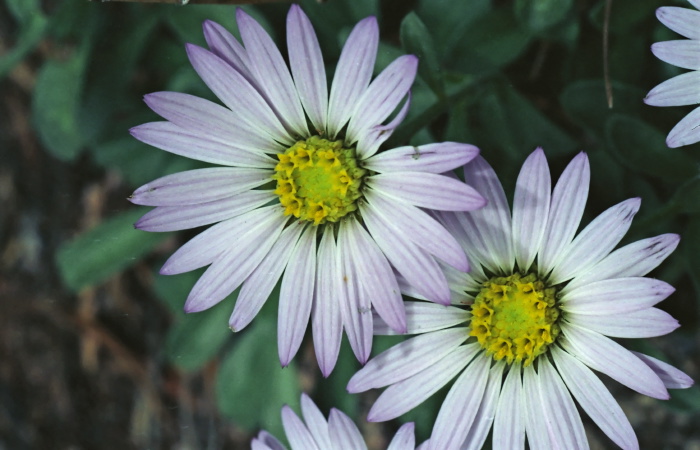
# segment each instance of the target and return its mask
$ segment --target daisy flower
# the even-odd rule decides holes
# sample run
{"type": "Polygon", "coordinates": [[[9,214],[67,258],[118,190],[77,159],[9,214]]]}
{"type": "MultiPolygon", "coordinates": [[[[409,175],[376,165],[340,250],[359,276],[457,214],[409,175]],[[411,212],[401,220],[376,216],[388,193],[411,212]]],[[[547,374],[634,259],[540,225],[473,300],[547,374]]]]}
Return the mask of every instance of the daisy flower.
{"type": "MultiPolygon", "coordinates": [[[[293,450],[345,450],[349,449],[358,450],[367,449],[363,436],[350,418],[342,412],[334,408],[330,412],[328,420],[326,420],[320,410],[306,394],[302,394],[301,399],[302,419],[286,404],[282,409],[281,415],[286,436],[293,450]]],[[[386,450],[413,450],[415,446],[414,423],[406,423],[397,432],[386,450]]],[[[263,429],[251,443],[251,450],[286,450],[285,446],[269,433],[263,429]]]]}
{"type": "MultiPolygon", "coordinates": [[[[700,104],[700,11],[677,7],[662,7],[657,10],[656,16],[665,26],[688,39],[684,40],[677,40],[654,43],[651,48],[655,56],[665,62],[692,71],[679,75],[664,82],[652,89],[644,100],[648,104],[654,106],[675,106],[700,104]]],[[[667,145],[672,148],[693,144],[700,141],[700,108],[696,108],[679,122],[671,131],[667,138],[667,145]]],[[[688,0],[696,9],[700,9],[700,0],[688,0]]]]}
{"type": "MultiPolygon", "coordinates": [[[[663,281],[644,277],[674,250],[680,238],[672,233],[642,240],[612,251],[626,233],[641,202],[636,197],[605,210],[575,237],[588,195],[589,163],[584,152],[573,158],[552,191],[549,170],[543,150],[538,149],[527,158],[517,180],[512,216],[503,190],[493,169],[480,156],[464,168],[465,177],[487,197],[488,205],[479,212],[436,214],[463,245],[473,266],[470,275],[447,269],[451,287],[469,308],[414,302],[406,304],[408,332],[420,334],[395,346],[369,361],[349,382],[348,390],[354,393],[387,386],[367,415],[370,421],[385,421],[399,416],[425,400],[452,379],[456,378],[439,412],[427,449],[480,448],[493,426],[493,449],[524,448],[526,435],[531,449],[589,447],[574,400],[615,443],[626,449],[638,448],[637,437],[619,405],[591,369],[599,371],[636,391],[660,400],[669,398],[667,388],[686,388],[694,383],[687,375],[663,362],[649,356],[628,351],[608,337],[643,338],[667,334],[679,326],[675,319],[654,306],[675,290],[663,281]]],[[[378,320],[376,334],[391,334],[391,329],[378,320]]]]}
{"type": "Polygon", "coordinates": [[[394,270],[411,281],[426,298],[439,303],[449,303],[449,287],[435,257],[460,271],[468,270],[467,258],[457,241],[423,209],[465,211],[484,206],[485,200],[471,187],[441,174],[469,161],[479,153],[474,146],[450,142],[397,148],[378,153],[379,146],[390,136],[407,112],[418,59],[412,55],[400,56],[371,81],[378,43],[378,28],[374,16],[358,22],[344,45],[329,94],[319,44],[308,17],[294,4],[287,17],[287,40],[291,73],[273,40],[254,19],[239,9],[236,14],[242,44],[217,23],[205,22],[204,31],[210,50],[188,44],[187,52],[194,69],[225,106],[194,96],[172,92],[157,92],[144,97],[149,107],[168,121],[143,124],[130,130],[138,140],[173,153],[221,166],[189,171],[163,177],[137,189],[130,199],[134,204],[157,206],[136,223],[137,228],[148,231],[172,231],[214,224],[180,248],[164,263],[161,274],[177,274],[209,266],[190,292],[184,308],[188,313],[207,309],[241,287],[229,324],[235,332],[249,325],[281,278],[278,323],[278,347],[281,364],[286,366],[297,352],[311,319],[316,353],[324,377],[331,372],[337,359],[343,328],[358,359],[366,363],[372,343],[372,308],[398,333],[406,329],[405,312],[394,270]]]}

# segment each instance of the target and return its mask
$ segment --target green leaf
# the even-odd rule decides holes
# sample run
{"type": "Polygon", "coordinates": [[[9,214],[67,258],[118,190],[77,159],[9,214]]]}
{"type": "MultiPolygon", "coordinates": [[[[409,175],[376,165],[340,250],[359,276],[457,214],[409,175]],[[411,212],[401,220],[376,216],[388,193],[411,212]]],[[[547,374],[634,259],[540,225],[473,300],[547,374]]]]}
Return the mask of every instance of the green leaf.
{"type": "Polygon", "coordinates": [[[287,404],[298,411],[301,391],[298,372],[293,362],[286,368],[281,368],[277,352],[275,322],[258,320],[247,330],[242,332],[239,342],[224,360],[218,374],[216,386],[216,396],[221,412],[245,429],[251,431],[261,427],[278,436],[284,436],[280,415],[282,405],[287,404]]]}
{"type": "Polygon", "coordinates": [[[535,1],[529,0],[516,0],[514,6],[515,14],[520,23],[525,27],[536,33],[539,33],[560,23],[569,13],[573,5],[573,0],[539,0],[535,1]]]}
{"type": "MultiPolygon", "coordinates": [[[[169,6],[167,10],[167,22],[179,37],[182,43],[192,43],[206,47],[206,42],[204,38],[202,26],[204,21],[209,20],[216,22],[231,32],[236,38],[240,40],[240,35],[235,18],[235,12],[236,8],[232,5],[210,5],[192,4],[185,7],[173,6],[169,6]]],[[[253,7],[247,6],[238,6],[260,23],[267,32],[275,39],[274,29],[269,23],[266,18],[262,15],[253,7]]]]}
{"type": "Polygon", "coordinates": [[[400,36],[402,44],[407,53],[415,54],[419,59],[418,74],[438,96],[444,95],[444,89],[440,65],[431,35],[425,25],[415,13],[411,12],[403,19],[400,29],[400,36]]]}
{"type": "Polygon", "coordinates": [[[18,22],[23,23],[30,21],[38,14],[42,14],[40,2],[39,0],[5,0],[5,5],[13,16],[18,22]]]}
{"type": "Polygon", "coordinates": [[[665,144],[665,136],[653,127],[638,119],[622,115],[615,115],[608,120],[606,127],[606,136],[608,144],[608,148],[619,161],[630,169],[640,173],[674,182],[683,181],[698,174],[697,163],[686,153],[667,148],[665,144]]]}
{"type": "Polygon", "coordinates": [[[0,56],[0,79],[4,78],[8,73],[36,47],[44,36],[46,31],[48,22],[46,18],[43,14],[38,13],[23,23],[20,33],[13,47],[6,53],[0,56]]]}
{"type": "MultiPolygon", "coordinates": [[[[609,29],[612,34],[622,34],[629,33],[634,27],[654,18],[654,11],[663,4],[656,0],[615,0],[611,3],[609,29]]],[[[606,0],[600,0],[590,11],[589,17],[592,24],[599,30],[603,28],[604,18],[604,13],[606,0]]]]}
{"type": "Polygon", "coordinates": [[[168,233],[150,233],[134,229],[133,223],[146,212],[142,207],[112,217],[96,227],[72,240],[61,245],[57,252],[56,261],[59,271],[64,282],[70,289],[76,292],[82,289],[104,281],[112,275],[132,265],[153,248],[168,237],[168,233]]]}

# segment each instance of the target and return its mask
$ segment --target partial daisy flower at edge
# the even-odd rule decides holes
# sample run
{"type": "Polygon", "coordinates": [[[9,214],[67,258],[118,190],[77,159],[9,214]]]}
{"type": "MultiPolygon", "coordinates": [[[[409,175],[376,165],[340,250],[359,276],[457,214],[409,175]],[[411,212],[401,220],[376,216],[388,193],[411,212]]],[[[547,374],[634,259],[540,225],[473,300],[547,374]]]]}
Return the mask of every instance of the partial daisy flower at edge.
{"type": "Polygon", "coordinates": [[[225,106],[183,93],[159,92],[144,97],[149,107],[168,121],[143,124],[130,130],[136,139],[169,152],[221,166],[172,174],[142,186],[129,198],[134,204],[157,206],[134,225],[145,231],[173,231],[213,224],[174,253],[161,268],[161,274],[178,274],[209,265],[190,293],[185,305],[186,312],[198,312],[213,306],[242,285],[229,324],[234,331],[244,329],[258,313],[281,277],[281,289],[278,320],[278,347],[281,364],[286,367],[299,349],[310,319],[317,358],[324,377],[329,375],[336,362],[344,328],[355,355],[363,364],[368,359],[372,341],[372,309],[398,333],[406,330],[405,310],[394,270],[401,274],[430,300],[448,305],[451,291],[435,257],[461,271],[468,271],[468,261],[458,242],[423,209],[465,211],[484,206],[485,200],[472,187],[441,174],[466,163],[479,154],[475,146],[450,142],[402,147],[376,153],[407,113],[418,60],[414,55],[399,56],[371,82],[379,38],[376,19],[370,16],[356,24],[343,48],[329,95],[320,47],[310,21],[297,5],[292,5],[287,18],[287,39],[291,72],[271,38],[257,22],[239,8],[236,13],[242,44],[220,25],[205,21],[204,32],[210,51],[188,43],[187,52],[194,69],[225,106]]]}
{"type": "MultiPolygon", "coordinates": [[[[700,104],[700,47],[700,11],[677,7],[662,7],[657,9],[656,16],[667,28],[689,39],[667,41],[654,43],[651,48],[654,55],[661,60],[669,64],[692,71],[674,77],[656,86],[649,92],[644,100],[648,104],[654,106],[676,106],[700,104]]],[[[683,118],[669,133],[666,142],[669,147],[674,148],[689,145],[700,142],[700,107],[695,109],[683,118]]],[[[700,10],[700,0],[688,0],[696,9],[700,10]]]]}
{"type": "MultiPolygon", "coordinates": [[[[442,221],[464,246],[473,268],[469,275],[447,269],[453,291],[462,291],[469,309],[417,301],[406,303],[408,334],[418,334],[370,360],[349,382],[347,391],[354,393],[389,386],[378,398],[368,414],[369,421],[384,421],[398,417],[424,401],[452,379],[457,377],[440,409],[429,443],[420,447],[431,449],[480,448],[493,426],[493,448],[524,448],[526,435],[530,448],[589,448],[584,429],[573,398],[611,440],[624,449],[638,448],[637,438],[623,411],[591,368],[605,374],[628,387],[653,398],[669,399],[667,388],[687,388],[694,383],[686,374],[655,358],[627,350],[606,336],[625,338],[645,338],[667,334],[680,326],[672,316],[653,306],[675,291],[668,283],[644,276],[660,264],[676,247],[680,238],[672,233],[638,241],[613,251],[626,233],[640,205],[640,199],[632,198],[606,210],[576,235],[588,195],[590,172],[587,155],[581,152],[568,165],[552,192],[548,165],[543,151],[539,148],[528,157],[517,179],[512,216],[502,187],[493,169],[480,156],[464,167],[465,178],[489,200],[485,209],[466,213],[437,213],[442,221]]],[[[378,319],[374,326],[376,334],[395,334],[378,319]]]]}
{"type": "MultiPolygon", "coordinates": [[[[331,410],[327,421],[316,405],[306,394],[302,394],[301,401],[302,419],[288,406],[283,406],[281,414],[284,429],[292,450],[344,450],[348,449],[359,450],[367,449],[364,439],[358,428],[348,416],[335,408],[331,410]]],[[[415,450],[414,423],[406,423],[397,431],[386,450],[415,450]]],[[[286,450],[285,446],[268,432],[263,430],[251,441],[251,450],[286,450]]]]}

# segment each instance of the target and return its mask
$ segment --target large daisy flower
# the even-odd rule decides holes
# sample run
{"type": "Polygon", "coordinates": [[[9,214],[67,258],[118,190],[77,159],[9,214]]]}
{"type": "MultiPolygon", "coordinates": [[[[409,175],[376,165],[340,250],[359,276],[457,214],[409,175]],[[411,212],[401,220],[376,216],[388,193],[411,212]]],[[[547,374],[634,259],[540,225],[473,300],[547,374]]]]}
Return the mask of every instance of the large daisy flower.
{"type": "MultiPolygon", "coordinates": [[[[679,75],[664,82],[652,89],[647,95],[644,102],[653,106],[675,106],[700,104],[700,11],[677,7],[662,7],[657,10],[657,17],[666,27],[689,39],[660,42],[652,44],[652,51],[656,57],[667,63],[693,71],[679,75]]],[[[700,141],[700,108],[696,108],[679,122],[671,131],[667,138],[667,145],[672,148],[693,144],[700,141]]],[[[700,0],[688,0],[696,9],[700,9],[700,0]]]]}
{"type": "MultiPolygon", "coordinates": [[[[332,408],[327,421],[316,405],[306,394],[302,394],[301,401],[302,419],[287,405],[282,408],[281,416],[286,436],[293,450],[366,450],[367,446],[361,433],[351,419],[341,411],[332,408]]],[[[406,423],[397,432],[386,450],[415,450],[414,423],[406,423]]],[[[285,446],[269,433],[263,429],[251,443],[251,450],[286,450],[285,446]]]]}
{"type": "MultiPolygon", "coordinates": [[[[667,388],[685,388],[693,384],[686,374],[655,358],[627,350],[608,337],[643,338],[667,334],[679,326],[676,320],[655,306],[675,290],[663,281],[644,277],[674,250],[680,238],[672,233],[642,240],[612,251],[626,233],[641,203],[638,198],[627,200],[603,212],[575,237],[588,195],[589,163],[584,152],[573,158],[552,192],[548,163],[539,148],[525,161],[517,181],[512,216],[503,190],[493,169],[480,156],[464,168],[465,177],[489,199],[483,210],[466,213],[437,213],[465,248],[473,266],[470,275],[448,270],[451,287],[469,308],[412,302],[407,305],[408,332],[421,334],[399,344],[370,360],[349,382],[348,391],[357,392],[388,386],[369,411],[369,421],[391,420],[418,405],[452,379],[457,378],[440,409],[428,449],[480,448],[493,426],[493,449],[524,448],[526,435],[531,449],[589,447],[574,400],[615,443],[626,449],[639,448],[635,433],[619,405],[591,369],[598,371],[641,393],[659,399],[668,399],[667,388]]],[[[385,324],[376,323],[378,335],[392,332],[385,324]]]]}
{"type": "Polygon", "coordinates": [[[278,345],[281,364],[286,366],[297,352],[311,318],[317,359],[325,377],[336,364],[343,327],[359,361],[367,361],[372,341],[372,308],[398,333],[406,329],[405,312],[394,270],[411,281],[426,298],[439,303],[449,303],[449,287],[435,257],[461,271],[469,270],[465,253],[445,228],[421,209],[465,211],[484,206],[485,200],[469,186],[441,174],[473,159],[479,150],[467,144],[446,143],[401,147],[379,153],[378,149],[405,116],[418,61],[412,54],[397,58],[370,83],[378,44],[378,29],[375,17],[364,19],[352,31],[342,51],[329,95],[319,43],[307,16],[295,4],[287,17],[287,39],[291,72],[271,38],[255,20],[239,9],[236,16],[243,44],[215,22],[205,22],[204,31],[210,50],[188,44],[187,52],[194,69],[225,106],[183,93],[163,92],[146,95],[145,102],[167,121],[143,124],[130,130],[134,138],[164,150],[221,166],[184,172],[160,178],[137,189],[129,200],[139,205],[158,206],[136,222],[137,228],[149,231],[170,231],[215,224],[185,244],[162,266],[161,274],[178,274],[209,265],[190,293],[184,308],[188,312],[204,311],[241,287],[229,324],[235,332],[249,325],[281,277],[278,323],[278,345]]]}

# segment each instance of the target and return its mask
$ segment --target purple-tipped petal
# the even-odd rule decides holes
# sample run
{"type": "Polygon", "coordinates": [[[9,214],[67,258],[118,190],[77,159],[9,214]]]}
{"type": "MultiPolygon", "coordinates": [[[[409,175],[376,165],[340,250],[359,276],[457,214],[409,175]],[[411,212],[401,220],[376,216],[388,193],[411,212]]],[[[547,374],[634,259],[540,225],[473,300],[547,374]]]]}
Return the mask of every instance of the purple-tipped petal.
{"type": "Polygon", "coordinates": [[[302,392],[301,401],[302,415],[307,428],[310,432],[314,439],[321,449],[329,449],[333,448],[332,440],[331,440],[328,423],[322,413],[308,395],[302,392]]]}
{"type": "Polygon", "coordinates": [[[131,135],[140,141],[171,153],[192,159],[220,165],[271,169],[275,167],[277,162],[268,156],[260,152],[246,150],[235,145],[218,141],[198,132],[189,131],[169,122],[153,122],[137,126],[129,130],[131,135]]]}
{"type": "Polygon", "coordinates": [[[364,166],[369,169],[380,173],[389,172],[424,172],[440,174],[454,169],[467,163],[476,157],[479,153],[479,149],[473,145],[450,142],[443,142],[418,146],[406,146],[384,151],[367,159],[364,166]]]}
{"type": "Polygon", "coordinates": [[[580,222],[585,206],[588,194],[590,177],[590,168],[587,155],[582,152],[577,155],[567,166],[558,181],[553,191],[550,210],[546,229],[538,257],[538,271],[543,276],[548,274],[553,268],[557,266],[563,251],[572,241],[580,222]]]}
{"type": "Polygon", "coordinates": [[[251,441],[251,450],[287,450],[285,446],[280,443],[277,439],[266,431],[263,430],[258,433],[258,436],[251,441]]]}
{"type": "Polygon", "coordinates": [[[337,249],[332,228],[327,228],[324,232],[319,246],[317,260],[317,276],[312,313],[312,325],[314,346],[317,360],[322,373],[324,377],[329,376],[334,367],[338,357],[343,329],[341,307],[338,301],[338,292],[343,289],[341,272],[337,264],[337,249]]]}
{"type": "Polygon", "coordinates": [[[286,367],[297,352],[300,346],[308,324],[312,307],[316,269],[316,227],[308,226],[299,240],[292,254],[281,283],[278,317],[278,349],[281,366],[286,367]]]}
{"type": "Polygon", "coordinates": [[[414,432],[415,428],[415,424],[412,421],[401,426],[394,436],[394,437],[387,448],[387,450],[413,450],[415,447],[415,436],[414,432]]]}
{"type": "Polygon", "coordinates": [[[694,40],[676,40],[672,41],[659,42],[652,44],[651,48],[652,52],[656,57],[665,62],[673,65],[679,67],[692,70],[700,70],[700,41],[694,40]]]}
{"type": "Polygon", "coordinates": [[[500,449],[520,449],[524,448],[525,438],[525,426],[524,415],[522,411],[523,406],[521,372],[521,366],[517,364],[511,366],[502,387],[495,414],[493,430],[493,448],[500,449]]]}
{"type": "Polygon", "coordinates": [[[361,433],[352,420],[342,412],[334,408],[330,410],[329,419],[329,424],[330,436],[335,447],[360,450],[366,450],[367,448],[361,433]]]}
{"type": "Polygon", "coordinates": [[[525,161],[517,179],[513,205],[512,222],[512,237],[516,262],[519,268],[527,271],[531,266],[540,247],[546,226],[551,198],[551,179],[548,165],[544,152],[541,148],[537,148],[525,161]]]}
{"type": "MultiPolygon", "coordinates": [[[[470,312],[464,309],[451,306],[446,306],[428,302],[406,301],[405,306],[407,327],[406,334],[420,334],[432,332],[458,325],[467,321],[470,317],[470,312]]],[[[374,335],[394,335],[396,334],[378,315],[374,315],[374,335]]]]}
{"type": "Polygon", "coordinates": [[[317,445],[313,437],[302,421],[288,405],[284,405],[281,412],[282,421],[287,438],[293,449],[297,449],[322,450],[317,445]]]}
{"type": "Polygon", "coordinates": [[[663,82],[652,89],[647,95],[644,100],[645,103],[652,106],[673,106],[692,105],[700,103],[700,93],[697,87],[700,82],[700,71],[693,71],[676,76],[663,82]]]}
{"type": "Polygon", "coordinates": [[[669,396],[664,384],[653,371],[629,351],[610,339],[598,333],[566,323],[562,323],[561,328],[564,336],[558,340],[567,351],[590,367],[604,373],[627,387],[650,397],[666,400],[669,396]]]}
{"type": "Polygon", "coordinates": [[[358,99],[368,87],[374,67],[379,39],[379,32],[376,17],[368,17],[357,24],[349,36],[342,50],[336,69],[331,88],[328,111],[328,134],[332,140],[349,120],[356,107],[358,99]]]}
{"type": "MultiPolygon", "coordinates": [[[[276,45],[261,25],[239,7],[236,11],[236,17],[242,40],[249,57],[250,69],[258,84],[262,89],[269,104],[277,113],[277,117],[285,126],[290,133],[305,136],[309,134],[306,120],[298,94],[288,68],[281,54],[276,45]]],[[[298,43],[289,43],[293,45],[298,43]]]]}
{"type": "Polygon", "coordinates": [[[670,132],[666,141],[667,145],[671,148],[675,148],[700,142],[700,108],[697,108],[684,117],[670,132]]]}
{"type": "Polygon", "coordinates": [[[659,21],[663,23],[667,27],[679,34],[689,39],[700,40],[700,12],[691,10],[686,8],[674,7],[661,7],[656,10],[656,15],[659,21]]]}
{"type": "Polygon", "coordinates": [[[680,326],[677,320],[664,311],[654,308],[648,308],[619,315],[611,315],[607,314],[601,315],[579,314],[567,312],[567,321],[573,324],[608,336],[622,338],[644,338],[660,336],[671,332],[680,326]]]}
{"type": "Polygon", "coordinates": [[[622,448],[633,450],[640,448],[636,436],[624,412],[605,386],[596,375],[581,362],[556,346],[552,346],[552,355],[558,371],[569,390],[582,408],[609,438],[622,448]]]}
{"type": "Polygon", "coordinates": [[[319,134],[325,134],[328,104],[328,94],[326,74],[321,51],[316,35],[308,18],[298,5],[292,4],[287,17],[287,42],[291,69],[297,91],[302,104],[309,118],[319,134]]]}
{"type": "Polygon", "coordinates": [[[218,56],[229,64],[249,81],[255,87],[256,83],[249,69],[249,58],[245,49],[241,43],[229,32],[223,27],[217,23],[207,19],[203,24],[203,30],[205,39],[212,53],[218,56]]]}
{"type": "Polygon", "coordinates": [[[258,313],[270,295],[281,276],[287,264],[299,237],[304,227],[300,222],[292,222],[282,233],[266,256],[245,281],[240,291],[229,322],[230,328],[235,332],[239,331],[246,327],[258,313]]]}
{"type": "Polygon", "coordinates": [[[687,374],[672,366],[651,356],[636,352],[631,352],[640,359],[650,368],[656,373],[668,389],[683,389],[691,387],[694,383],[694,382],[687,374]]]}
{"type": "Polygon", "coordinates": [[[653,306],[668,297],[675,289],[667,283],[656,279],[640,277],[634,278],[622,278],[599,281],[576,289],[561,297],[560,302],[560,308],[567,313],[574,313],[590,315],[605,315],[614,316],[641,310],[653,306]]]}

